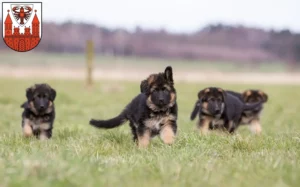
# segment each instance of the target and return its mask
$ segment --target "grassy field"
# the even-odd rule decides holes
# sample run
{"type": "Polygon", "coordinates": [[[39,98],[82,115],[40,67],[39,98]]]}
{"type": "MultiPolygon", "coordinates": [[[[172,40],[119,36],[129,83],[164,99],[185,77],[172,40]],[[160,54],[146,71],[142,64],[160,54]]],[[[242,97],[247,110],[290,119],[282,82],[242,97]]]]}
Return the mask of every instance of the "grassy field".
{"type": "Polygon", "coordinates": [[[32,80],[1,79],[0,106],[1,110],[0,125],[0,186],[41,186],[62,186],[181,186],[241,186],[245,187],[262,186],[300,186],[300,120],[298,99],[300,95],[300,86],[239,85],[219,84],[176,84],[179,105],[178,136],[176,142],[173,146],[164,145],[159,138],[155,138],[147,150],[139,150],[133,143],[129,128],[127,124],[119,128],[105,131],[93,128],[87,124],[91,117],[100,118],[109,118],[119,113],[123,108],[139,91],[139,82],[97,82],[92,92],[84,89],[83,82],[77,81],[48,81],[57,91],[56,107],[57,115],[55,123],[54,134],[52,140],[42,142],[35,139],[24,139],[21,135],[21,110],[20,105],[25,99],[25,88],[36,82],[32,80]],[[209,85],[219,86],[240,91],[250,87],[260,88],[269,93],[269,99],[262,117],[263,134],[259,136],[252,135],[247,127],[240,128],[236,135],[231,136],[212,133],[207,136],[201,136],[195,132],[195,122],[188,120],[195,101],[197,91],[209,85]]]}

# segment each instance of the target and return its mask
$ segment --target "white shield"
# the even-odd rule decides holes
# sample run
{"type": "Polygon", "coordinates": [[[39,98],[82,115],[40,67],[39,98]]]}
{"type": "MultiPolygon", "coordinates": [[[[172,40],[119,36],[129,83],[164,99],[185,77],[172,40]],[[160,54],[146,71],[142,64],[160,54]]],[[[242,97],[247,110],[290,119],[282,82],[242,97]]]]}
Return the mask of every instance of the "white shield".
{"type": "Polygon", "coordinates": [[[17,23],[21,26],[25,25],[29,19],[30,19],[33,14],[34,10],[34,5],[32,4],[11,4],[11,11],[14,18],[17,23]]]}

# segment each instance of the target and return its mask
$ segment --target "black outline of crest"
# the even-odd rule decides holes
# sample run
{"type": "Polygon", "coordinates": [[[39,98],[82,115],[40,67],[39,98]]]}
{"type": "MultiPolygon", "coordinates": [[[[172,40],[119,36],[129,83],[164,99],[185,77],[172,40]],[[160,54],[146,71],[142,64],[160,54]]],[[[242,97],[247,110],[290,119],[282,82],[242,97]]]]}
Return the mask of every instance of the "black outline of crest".
{"type": "Polygon", "coordinates": [[[7,47],[14,51],[19,52],[28,52],[36,48],[40,43],[42,39],[43,33],[43,19],[42,21],[43,13],[43,3],[41,2],[2,2],[2,32],[1,30],[2,34],[2,37],[3,41],[7,47]],[[3,34],[4,23],[5,21],[3,17],[4,13],[3,6],[5,4],[19,4],[17,3],[24,4],[33,4],[40,3],[41,5],[41,11],[40,9],[41,13],[40,22],[41,31],[40,35],[41,35],[39,42],[35,47],[27,51],[16,51],[16,50],[9,47],[6,43],[4,39],[4,32],[3,34]]]}

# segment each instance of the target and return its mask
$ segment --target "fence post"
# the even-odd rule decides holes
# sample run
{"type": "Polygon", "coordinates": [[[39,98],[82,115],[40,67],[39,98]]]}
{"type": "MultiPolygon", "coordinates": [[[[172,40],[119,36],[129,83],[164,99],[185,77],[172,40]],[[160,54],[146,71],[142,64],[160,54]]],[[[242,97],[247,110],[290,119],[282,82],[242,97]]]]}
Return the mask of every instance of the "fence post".
{"type": "Polygon", "coordinates": [[[86,49],[86,56],[87,72],[87,76],[86,81],[87,81],[86,83],[88,87],[92,87],[93,83],[92,76],[93,65],[94,53],[94,45],[92,40],[87,40],[86,49]]]}

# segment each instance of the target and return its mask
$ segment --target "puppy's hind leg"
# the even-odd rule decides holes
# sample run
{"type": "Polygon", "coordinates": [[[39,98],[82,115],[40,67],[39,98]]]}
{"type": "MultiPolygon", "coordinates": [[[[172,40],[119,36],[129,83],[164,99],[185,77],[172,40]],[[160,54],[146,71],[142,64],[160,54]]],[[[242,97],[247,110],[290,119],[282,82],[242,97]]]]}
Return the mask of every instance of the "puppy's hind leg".
{"type": "Polygon", "coordinates": [[[137,142],[138,138],[137,133],[137,129],[135,125],[134,127],[134,123],[130,122],[130,124],[129,124],[131,128],[131,130],[133,137],[133,141],[136,142],[137,142]]]}
{"type": "Polygon", "coordinates": [[[236,123],[235,122],[231,120],[231,121],[228,122],[229,126],[228,124],[228,130],[230,134],[233,134],[235,132],[236,128],[236,123]]]}

